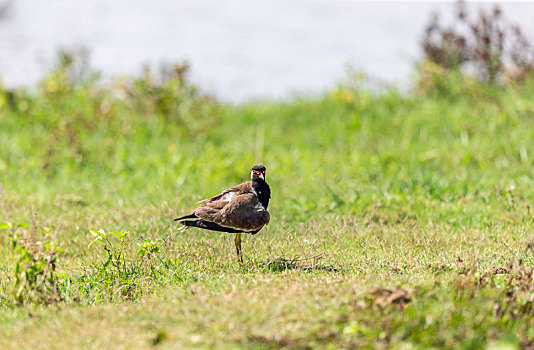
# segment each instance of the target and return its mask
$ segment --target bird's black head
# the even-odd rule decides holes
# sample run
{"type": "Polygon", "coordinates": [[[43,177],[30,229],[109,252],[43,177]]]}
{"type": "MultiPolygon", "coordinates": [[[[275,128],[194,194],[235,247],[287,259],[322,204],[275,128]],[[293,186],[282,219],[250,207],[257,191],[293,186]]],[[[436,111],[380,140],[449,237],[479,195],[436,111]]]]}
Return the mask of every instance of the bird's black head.
{"type": "Polygon", "coordinates": [[[251,179],[254,180],[258,178],[265,180],[265,176],[266,170],[265,166],[261,165],[255,165],[251,170],[251,179]]]}

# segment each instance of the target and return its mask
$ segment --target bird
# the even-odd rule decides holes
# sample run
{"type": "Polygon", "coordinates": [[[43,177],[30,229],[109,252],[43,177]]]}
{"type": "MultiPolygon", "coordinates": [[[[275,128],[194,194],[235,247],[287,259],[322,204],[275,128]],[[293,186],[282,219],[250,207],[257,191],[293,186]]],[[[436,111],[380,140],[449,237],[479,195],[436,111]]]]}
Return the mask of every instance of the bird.
{"type": "Polygon", "coordinates": [[[193,227],[214,231],[236,233],[235,242],[237,257],[239,262],[243,263],[241,244],[241,235],[244,233],[257,234],[270,220],[270,215],[267,210],[271,194],[270,188],[265,180],[266,172],[266,167],[262,165],[254,165],[251,170],[251,180],[229,188],[217,195],[200,201],[203,205],[195,209],[189,214],[174,219],[174,221],[180,221],[183,230],[193,227]]]}

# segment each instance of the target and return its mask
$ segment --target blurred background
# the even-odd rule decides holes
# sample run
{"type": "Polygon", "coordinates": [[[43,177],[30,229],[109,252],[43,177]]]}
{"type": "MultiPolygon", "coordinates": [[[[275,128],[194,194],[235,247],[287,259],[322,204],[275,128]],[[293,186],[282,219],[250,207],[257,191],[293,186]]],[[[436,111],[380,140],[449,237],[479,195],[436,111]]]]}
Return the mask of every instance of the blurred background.
{"type": "MultiPolygon", "coordinates": [[[[205,91],[226,102],[239,102],[253,98],[285,98],[297,93],[319,93],[332,88],[346,75],[347,67],[367,73],[370,80],[379,83],[393,83],[402,87],[410,82],[415,63],[423,56],[420,44],[424,28],[433,12],[439,12],[444,20],[454,17],[455,2],[432,2],[295,1],[127,0],[106,1],[102,0],[73,1],[67,0],[0,0],[0,79],[9,88],[36,83],[55,66],[58,49],[86,48],[91,67],[106,76],[139,75],[145,65],[156,67],[160,64],[185,60],[191,63],[190,79],[205,91]]],[[[509,21],[520,26],[528,38],[534,33],[534,2],[501,2],[500,6],[509,21]]],[[[487,3],[471,4],[474,15],[478,6],[492,7],[487,3]]]]}

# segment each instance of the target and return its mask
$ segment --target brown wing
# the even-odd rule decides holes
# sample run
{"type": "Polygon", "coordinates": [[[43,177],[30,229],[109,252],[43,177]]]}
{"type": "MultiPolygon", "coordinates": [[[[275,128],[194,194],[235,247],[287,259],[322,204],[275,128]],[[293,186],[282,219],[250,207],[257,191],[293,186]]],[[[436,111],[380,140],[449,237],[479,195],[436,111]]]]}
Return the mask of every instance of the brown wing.
{"type": "Polygon", "coordinates": [[[248,181],[232,187],[227,189],[219,194],[213,197],[201,200],[197,203],[209,203],[221,200],[223,200],[227,202],[233,200],[234,196],[246,193],[252,193],[252,185],[250,181],[248,181]]]}
{"type": "Polygon", "coordinates": [[[252,193],[244,193],[246,194],[237,195],[229,202],[221,200],[211,202],[197,209],[193,212],[196,216],[203,220],[217,223],[222,226],[229,227],[246,231],[251,231],[259,229],[269,222],[270,218],[269,214],[261,205],[256,196],[252,193]]]}
{"type": "Polygon", "coordinates": [[[247,231],[259,229],[268,223],[270,219],[270,215],[263,207],[254,193],[247,193],[246,194],[238,195],[222,209],[219,215],[219,220],[218,224],[241,229],[247,231]]]}
{"type": "Polygon", "coordinates": [[[220,200],[218,201],[210,202],[194,210],[192,214],[203,220],[213,222],[217,219],[221,211],[229,202],[220,200]]]}

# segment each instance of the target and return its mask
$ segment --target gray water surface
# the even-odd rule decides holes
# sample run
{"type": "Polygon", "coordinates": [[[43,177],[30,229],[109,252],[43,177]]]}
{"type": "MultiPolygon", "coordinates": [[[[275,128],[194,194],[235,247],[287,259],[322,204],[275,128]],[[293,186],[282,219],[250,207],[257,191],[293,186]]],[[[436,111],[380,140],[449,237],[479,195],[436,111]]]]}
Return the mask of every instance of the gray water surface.
{"type": "MultiPolygon", "coordinates": [[[[224,100],[237,102],[253,98],[283,98],[295,93],[312,93],[322,91],[333,86],[344,77],[347,65],[366,72],[374,79],[390,83],[406,83],[420,54],[418,42],[431,12],[438,10],[444,13],[451,13],[452,3],[324,1],[267,1],[197,0],[193,1],[173,0],[12,0],[9,10],[0,20],[0,76],[4,84],[11,86],[36,83],[53,64],[58,48],[81,47],[89,48],[91,65],[107,75],[139,74],[144,63],[156,67],[159,63],[187,60],[192,64],[191,79],[204,89],[224,100]]],[[[506,16],[521,25],[527,32],[534,33],[534,3],[504,3],[502,7],[506,16]]]]}

